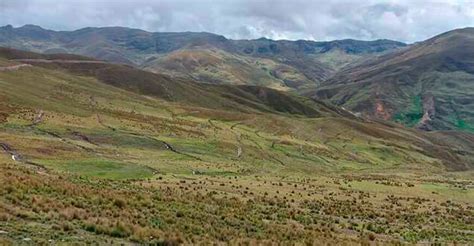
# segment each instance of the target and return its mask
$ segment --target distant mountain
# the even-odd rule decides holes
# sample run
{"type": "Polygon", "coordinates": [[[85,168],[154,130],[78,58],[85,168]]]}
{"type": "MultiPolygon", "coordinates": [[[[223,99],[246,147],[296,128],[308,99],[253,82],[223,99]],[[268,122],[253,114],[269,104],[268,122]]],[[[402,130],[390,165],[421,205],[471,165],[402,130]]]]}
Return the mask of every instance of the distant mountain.
{"type": "Polygon", "coordinates": [[[263,38],[255,40],[230,40],[216,34],[187,32],[177,33],[152,33],[141,30],[120,27],[86,28],[74,31],[54,31],[31,25],[15,28],[8,26],[0,27],[0,46],[8,47],[44,53],[70,53],[88,56],[103,60],[131,65],[153,71],[191,79],[201,82],[219,84],[234,84],[261,85],[282,90],[301,88],[312,88],[328,78],[347,65],[406,46],[402,43],[389,40],[363,41],[351,40],[341,40],[326,42],[302,41],[276,41],[263,38]]]}
{"type": "Polygon", "coordinates": [[[344,69],[326,81],[315,91],[307,94],[322,99],[328,99],[351,110],[387,120],[392,120],[423,129],[459,129],[474,131],[474,27],[450,31],[404,49],[372,59],[361,64],[344,69]]]}

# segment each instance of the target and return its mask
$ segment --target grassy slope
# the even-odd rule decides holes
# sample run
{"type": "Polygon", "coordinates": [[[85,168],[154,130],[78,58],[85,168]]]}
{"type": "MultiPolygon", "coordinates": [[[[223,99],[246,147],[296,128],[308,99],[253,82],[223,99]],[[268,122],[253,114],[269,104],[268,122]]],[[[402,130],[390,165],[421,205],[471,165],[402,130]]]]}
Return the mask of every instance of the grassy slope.
{"type": "MultiPolygon", "coordinates": [[[[11,146],[26,160],[45,166],[49,171],[36,172],[21,166],[29,164],[13,163],[8,155],[2,155],[0,181],[11,188],[3,189],[0,204],[0,226],[8,231],[7,238],[18,241],[27,234],[37,240],[48,238],[72,240],[79,234],[86,240],[142,241],[153,237],[184,240],[250,240],[256,239],[289,240],[329,237],[335,242],[367,239],[370,233],[376,233],[377,240],[391,240],[401,233],[406,240],[422,240],[441,225],[437,220],[445,220],[444,213],[423,230],[418,228],[404,232],[403,228],[415,227],[429,220],[421,211],[438,207],[447,199],[454,199],[456,217],[449,220],[449,226],[457,231],[437,231],[441,240],[472,240],[463,230],[473,230],[469,225],[462,225],[462,216],[472,216],[472,209],[466,209],[472,193],[468,180],[455,182],[459,189],[446,184],[443,178],[427,180],[418,176],[443,174],[446,169],[472,169],[472,142],[469,135],[456,137],[437,133],[420,133],[412,130],[344,118],[328,109],[316,111],[320,117],[312,118],[282,113],[275,107],[289,101],[274,102],[267,98],[267,110],[258,112],[235,101],[229,111],[227,104],[211,107],[198,92],[193,99],[171,93],[174,97],[144,92],[142,87],[129,89],[122,84],[104,83],[103,77],[89,70],[94,77],[73,75],[53,68],[27,67],[16,71],[0,72],[0,86],[8,89],[0,91],[0,112],[5,116],[0,126],[0,139],[11,146]],[[420,210],[407,210],[407,216],[423,219],[406,223],[397,218],[384,232],[365,228],[369,223],[382,227],[384,220],[370,219],[391,203],[383,199],[393,193],[403,197],[430,196],[431,190],[440,193],[435,202],[425,203],[420,210]],[[381,173],[399,173],[401,180],[406,175],[416,175],[419,185],[407,195],[402,188],[387,191],[370,179],[353,187],[329,184],[334,173],[358,176],[381,173]],[[359,200],[360,214],[351,219],[344,215],[351,205],[342,201],[358,194],[359,190],[378,196],[380,200],[370,200],[370,207],[359,200]],[[267,184],[288,179],[298,183],[307,178],[309,183],[302,185],[301,196],[315,193],[310,201],[288,197],[295,196],[289,184],[280,194],[267,184]],[[32,120],[42,111],[44,115],[40,124],[31,127],[32,120]],[[153,179],[143,185],[157,189],[142,188],[134,180],[153,179]],[[311,211],[329,206],[334,208],[321,213],[311,211]],[[317,198],[334,197],[320,204],[317,198]],[[97,181],[96,177],[123,181],[97,181]],[[237,177],[235,183],[226,184],[231,177],[237,177]],[[62,187],[70,187],[71,193],[64,193],[62,187]],[[341,188],[351,191],[344,196],[341,188]],[[120,221],[113,214],[122,214],[120,221]],[[27,233],[21,232],[20,228],[27,228],[27,233]],[[176,192],[183,192],[179,200],[176,192]],[[71,216],[71,223],[63,221],[71,216]],[[37,175],[48,175],[46,180],[37,175]],[[303,227],[295,232],[294,227],[303,227]],[[272,208],[274,213],[266,214],[272,208]],[[205,232],[197,228],[207,228],[205,232]]],[[[229,103],[217,95],[227,90],[232,95],[259,95],[257,87],[212,87],[206,89],[220,103],[229,103]]],[[[402,202],[401,209],[412,206],[410,202],[402,202]]],[[[261,96],[253,102],[262,106],[261,96]]],[[[352,180],[338,176],[340,182],[352,180]]]]}
{"type": "Polygon", "coordinates": [[[269,59],[253,58],[236,54],[232,54],[218,49],[207,49],[204,47],[198,48],[179,50],[162,56],[143,65],[146,70],[169,74],[175,76],[180,76],[206,83],[225,84],[255,85],[264,86],[276,89],[283,90],[293,89],[305,84],[311,84],[311,81],[295,68],[274,61],[269,59]]]}
{"type": "Polygon", "coordinates": [[[256,85],[263,86],[280,90],[292,90],[300,92],[317,87],[324,78],[350,64],[356,63],[375,55],[365,54],[350,54],[338,49],[319,54],[305,55],[305,60],[293,59],[286,59],[284,55],[274,57],[262,55],[246,56],[245,54],[233,53],[213,47],[204,47],[196,47],[180,49],[169,53],[160,55],[144,63],[141,67],[149,71],[168,74],[174,77],[182,77],[195,80],[199,82],[218,84],[251,85],[256,85]],[[318,64],[323,67],[322,71],[317,72],[313,71],[309,72],[304,70],[313,63],[318,64]],[[312,73],[322,73],[319,75],[309,75],[312,73]],[[296,63],[291,62],[301,62],[306,65],[296,63]]]}
{"type": "MultiPolygon", "coordinates": [[[[111,139],[114,134],[125,135],[114,138],[126,137],[161,136],[171,142],[185,141],[188,146],[198,145],[205,138],[211,136],[224,143],[211,143],[215,145],[238,145],[237,136],[244,139],[239,140],[243,146],[248,145],[246,152],[254,153],[258,162],[259,144],[266,152],[273,141],[277,156],[286,159],[290,156],[298,157],[303,163],[313,161],[311,155],[317,155],[316,160],[335,168],[346,162],[349,167],[351,162],[364,165],[368,164],[383,167],[393,167],[389,163],[393,164],[415,158],[408,163],[401,163],[397,165],[421,165],[440,162],[419,154],[417,148],[423,148],[425,142],[431,141],[428,136],[420,136],[424,141],[409,138],[414,133],[406,129],[390,128],[375,124],[348,120],[329,112],[319,115],[325,118],[304,118],[298,115],[290,116],[236,110],[233,112],[189,106],[193,101],[178,98],[172,103],[127,92],[99,82],[89,77],[72,76],[66,73],[38,68],[25,68],[20,72],[2,72],[2,86],[9,89],[2,92],[5,107],[17,109],[24,107],[26,111],[30,111],[30,115],[20,112],[10,113],[11,124],[20,124],[15,121],[31,121],[32,114],[39,110],[45,111],[45,123],[38,126],[53,129],[58,126],[59,133],[70,134],[76,130],[80,132],[85,131],[100,138],[104,130],[94,133],[104,127],[97,121],[97,114],[102,122],[123,131],[107,133],[111,139]],[[388,144],[377,137],[387,136],[390,144],[401,148],[384,153],[383,146],[388,144]],[[56,117],[70,123],[63,126],[64,122],[57,121],[56,117]],[[306,146],[310,155],[304,158],[306,146]],[[184,135],[175,137],[166,134],[180,134],[184,135]],[[340,151],[347,154],[336,157],[340,151]],[[384,162],[384,154],[390,157],[384,162]],[[324,162],[320,157],[330,158],[324,162]],[[108,124],[108,118],[115,118],[108,124]],[[182,139],[189,134],[189,139],[182,139]],[[47,124],[51,118],[51,126],[47,124]],[[255,131],[263,133],[257,135],[255,131]]],[[[468,162],[446,164],[452,167],[459,165],[467,167],[472,165],[468,162]]],[[[279,110],[278,105],[283,105],[289,101],[272,102],[268,102],[279,110]]],[[[203,155],[207,154],[207,149],[196,150],[196,154],[203,155]]],[[[257,87],[254,91],[245,91],[254,94],[260,93],[257,87]]],[[[425,155],[436,155],[426,150],[425,155]]],[[[297,169],[298,161],[292,166],[297,169]]],[[[442,160],[441,156],[435,156],[438,160],[442,160]]],[[[225,156],[216,155],[225,160],[225,156]]],[[[280,98],[275,94],[274,99],[280,98]]],[[[215,97],[221,101],[225,99],[215,97]]]]}

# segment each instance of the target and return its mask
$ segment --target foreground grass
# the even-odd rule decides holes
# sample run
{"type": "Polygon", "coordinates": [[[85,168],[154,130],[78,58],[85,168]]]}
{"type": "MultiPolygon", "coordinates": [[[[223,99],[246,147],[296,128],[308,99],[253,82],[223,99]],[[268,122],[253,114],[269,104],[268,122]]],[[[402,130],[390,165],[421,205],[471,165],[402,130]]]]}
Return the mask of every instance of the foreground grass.
{"type": "Polygon", "coordinates": [[[107,179],[139,179],[148,178],[153,175],[153,170],[147,167],[119,162],[106,160],[94,159],[90,160],[82,160],[70,161],[50,162],[46,165],[50,167],[51,166],[59,170],[76,174],[83,176],[90,177],[95,177],[107,179]]]}
{"type": "Polygon", "coordinates": [[[312,178],[258,176],[208,175],[204,173],[189,176],[159,175],[145,181],[96,179],[62,173],[40,171],[3,160],[0,165],[0,229],[6,233],[0,235],[4,242],[18,242],[27,238],[36,243],[56,242],[109,243],[165,243],[169,244],[192,243],[228,242],[232,243],[295,242],[312,244],[324,241],[329,244],[347,243],[352,244],[368,243],[372,241],[388,244],[396,244],[404,242],[455,242],[464,243],[473,242],[474,217],[472,181],[461,179],[444,180],[426,177],[411,178],[372,175],[364,176],[323,176],[312,178]]]}
{"type": "Polygon", "coordinates": [[[325,235],[318,230],[302,230],[294,231],[295,224],[268,223],[263,220],[265,209],[273,207],[285,214],[290,208],[252,201],[219,197],[212,192],[204,193],[184,193],[171,187],[149,188],[129,182],[119,182],[89,179],[66,175],[42,174],[23,168],[19,168],[12,165],[3,164],[0,181],[2,187],[0,205],[0,228],[9,233],[1,235],[7,240],[22,240],[29,237],[36,243],[46,242],[49,240],[67,242],[141,242],[186,243],[212,241],[229,241],[276,240],[280,241],[293,240],[312,240],[326,237],[335,242],[340,240],[329,234],[325,235]]]}

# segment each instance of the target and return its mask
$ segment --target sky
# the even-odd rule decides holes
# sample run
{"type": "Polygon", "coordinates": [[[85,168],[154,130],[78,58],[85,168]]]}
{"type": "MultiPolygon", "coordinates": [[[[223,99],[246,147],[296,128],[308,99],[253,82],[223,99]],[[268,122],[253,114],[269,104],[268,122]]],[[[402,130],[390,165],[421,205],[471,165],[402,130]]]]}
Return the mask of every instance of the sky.
{"type": "Polygon", "coordinates": [[[263,37],[274,39],[285,39],[294,40],[301,39],[321,41],[350,38],[364,40],[391,39],[410,43],[423,40],[433,36],[450,30],[474,25],[474,0],[429,0],[313,0],[134,0],[0,0],[0,26],[10,24],[16,27],[28,24],[33,24],[54,30],[73,30],[85,27],[120,26],[136,28],[156,32],[205,31],[223,35],[233,39],[253,39],[263,37]]]}

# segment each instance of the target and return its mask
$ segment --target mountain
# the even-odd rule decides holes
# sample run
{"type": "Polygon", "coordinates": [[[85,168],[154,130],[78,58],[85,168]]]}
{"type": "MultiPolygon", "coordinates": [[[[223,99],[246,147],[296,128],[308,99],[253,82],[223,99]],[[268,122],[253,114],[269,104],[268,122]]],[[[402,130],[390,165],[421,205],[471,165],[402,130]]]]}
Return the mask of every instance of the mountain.
{"type": "Polygon", "coordinates": [[[178,102],[193,106],[225,110],[233,110],[248,113],[268,112],[298,114],[307,116],[334,115],[329,105],[322,104],[310,99],[262,87],[243,85],[235,86],[225,85],[197,84],[193,81],[177,78],[173,78],[165,75],[148,72],[127,65],[113,64],[81,56],[66,54],[41,54],[5,48],[0,48],[0,56],[14,61],[57,70],[65,70],[76,75],[93,77],[104,83],[140,94],[151,96],[172,102],[178,102]]]}
{"type": "Polygon", "coordinates": [[[17,28],[10,26],[0,27],[0,45],[13,48],[45,53],[69,53],[83,55],[112,62],[128,64],[155,72],[164,73],[206,83],[225,84],[261,85],[282,90],[313,88],[346,65],[394,50],[406,46],[402,43],[388,40],[367,41],[347,40],[341,40],[326,42],[300,41],[276,41],[264,38],[253,40],[230,40],[216,34],[187,32],[179,33],[152,33],[141,30],[120,27],[86,28],[74,31],[58,31],[47,30],[32,24],[17,28]]]}
{"type": "Polygon", "coordinates": [[[361,118],[342,108],[281,91],[259,86],[201,84],[188,79],[144,71],[128,65],[114,64],[91,58],[68,54],[42,54],[2,48],[0,54],[0,245],[60,243],[114,245],[155,244],[159,245],[226,244],[317,244],[322,241],[332,245],[425,243],[436,238],[436,243],[471,243],[473,227],[469,220],[472,216],[472,173],[474,169],[474,135],[466,132],[448,131],[425,132],[382,121],[361,118]]]}
{"type": "Polygon", "coordinates": [[[470,131],[474,131],[474,28],[467,28],[450,31],[434,37],[401,50],[377,57],[357,65],[345,68],[329,79],[323,82],[321,86],[307,95],[322,99],[326,99],[353,111],[387,120],[393,120],[411,126],[427,130],[438,129],[458,129],[470,131]]]}

